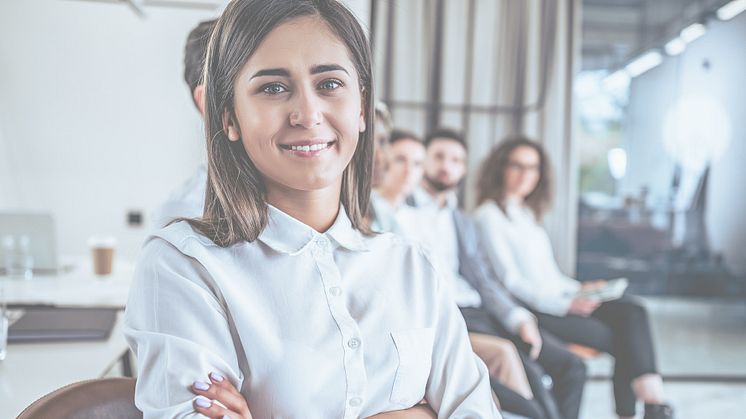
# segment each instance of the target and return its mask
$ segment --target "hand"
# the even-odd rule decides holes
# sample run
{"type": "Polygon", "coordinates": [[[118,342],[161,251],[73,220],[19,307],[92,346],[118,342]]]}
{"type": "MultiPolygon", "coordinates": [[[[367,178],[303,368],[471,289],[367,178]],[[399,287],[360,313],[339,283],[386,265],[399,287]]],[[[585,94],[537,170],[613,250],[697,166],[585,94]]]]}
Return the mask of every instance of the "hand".
{"type": "Polygon", "coordinates": [[[213,372],[209,374],[209,381],[195,381],[191,388],[192,392],[200,396],[193,403],[195,411],[213,419],[253,419],[245,399],[232,384],[231,382],[218,373],[213,372]]]}
{"type": "Polygon", "coordinates": [[[536,322],[531,319],[520,324],[518,331],[518,335],[522,341],[530,345],[531,349],[529,355],[530,359],[536,360],[541,352],[543,342],[536,322]]]}
{"type": "Polygon", "coordinates": [[[426,404],[420,404],[408,409],[382,413],[366,418],[369,419],[430,419],[437,418],[437,416],[431,408],[426,404]]]}
{"type": "Polygon", "coordinates": [[[587,281],[583,283],[582,282],[581,289],[584,290],[593,290],[602,288],[607,285],[607,281],[605,280],[594,280],[592,281],[587,281]]]}
{"type": "Polygon", "coordinates": [[[570,305],[568,312],[572,314],[584,317],[588,317],[601,305],[601,301],[592,300],[578,297],[573,300],[570,305]]]}

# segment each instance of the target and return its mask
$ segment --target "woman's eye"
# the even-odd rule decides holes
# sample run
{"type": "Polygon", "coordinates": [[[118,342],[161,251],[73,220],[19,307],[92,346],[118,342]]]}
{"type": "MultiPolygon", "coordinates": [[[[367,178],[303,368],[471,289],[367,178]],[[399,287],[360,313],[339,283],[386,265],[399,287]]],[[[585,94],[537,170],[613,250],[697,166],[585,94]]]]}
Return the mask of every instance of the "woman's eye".
{"type": "Polygon", "coordinates": [[[329,79],[331,80],[326,80],[320,83],[319,87],[323,90],[334,90],[342,86],[341,82],[337,80],[329,79]]]}
{"type": "Polygon", "coordinates": [[[262,88],[262,92],[269,95],[275,95],[284,92],[288,90],[281,84],[277,83],[274,83],[266,85],[262,88]]]}

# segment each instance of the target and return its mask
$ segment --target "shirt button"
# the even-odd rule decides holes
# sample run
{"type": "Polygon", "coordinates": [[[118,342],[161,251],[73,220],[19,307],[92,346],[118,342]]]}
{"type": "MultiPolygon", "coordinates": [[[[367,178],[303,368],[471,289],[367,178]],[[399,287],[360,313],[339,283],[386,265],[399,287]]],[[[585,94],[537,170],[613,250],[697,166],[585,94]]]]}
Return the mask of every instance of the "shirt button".
{"type": "Polygon", "coordinates": [[[359,347],[360,345],[360,340],[356,338],[353,338],[348,341],[348,345],[351,349],[355,349],[359,347]]]}
{"type": "Polygon", "coordinates": [[[342,290],[340,287],[334,286],[336,287],[332,287],[329,289],[329,293],[333,296],[339,296],[342,294],[342,290]]]}
{"type": "Polygon", "coordinates": [[[362,399],[358,397],[354,397],[349,400],[349,402],[348,402],[351,407],[359,407],[362,403],[362,399]]]}
{"type": "Polygon", "coordinates": [[[323,237],[317,237],[315,241],[318,247],[323,249],[327,249],[326,248],[328,244],[327,240],[323,237]]]}

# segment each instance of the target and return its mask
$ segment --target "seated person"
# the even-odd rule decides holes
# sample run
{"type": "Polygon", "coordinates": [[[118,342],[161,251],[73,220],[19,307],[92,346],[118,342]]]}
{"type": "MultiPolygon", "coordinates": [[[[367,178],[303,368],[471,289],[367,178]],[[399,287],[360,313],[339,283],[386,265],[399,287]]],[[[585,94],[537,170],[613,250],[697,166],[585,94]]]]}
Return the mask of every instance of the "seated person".
{"type": "Polygon", "coordinates": [[[521,413],[525,416],[553,418],[577,419],[586,376],[586,368],[582,360],[567,350],[562,342],[538,328],[535,316],[516,303],[497,278],[482,251],[474,223],[458,208],[456,190],[465,176],[467,151],[465,140],[458,131],[439,129],[428,134],[425,141],[426,153],[423,178],[419,188],[415,189],[411,201],[414,206],[414,216],[407,220],[401,220],[400,225],[408,237],[415,238],[429,248],[449,283],[470,332],[492,335],[512,340],[519,350],[532,390],[540,407],[539,412],[521,413]],[[553,386],[547,387],[546,382],[554,382],[553,386]]]}
{"type": "Polygon", "coordinates": [[[490,263],[506,287],[537,314],[540,326],[566,341],[589,346],[611,354],[616,359],[613,380],[617,414],[621,417],[634,417],[637,398],[645,402],[645,419],[669,419],[673,417],[671,408],[664,403],[662,380],[657,370],[649,323],[645,309],[635,298],[626,295],[619,299],[603,303],[578,296],[580,290],[604,286],[603,282],[581,283],[561,273],[556,263],[548,236],[540,223],[550,201],[550,172],[546,154],[538,143],[522,138],[505,140],[493,151],[483,164],[478,183],[480,207],[474,212],[490,263]]]}
{"type": "MultiPolygon", "coordinates": [[[[371,202],[377,216],[373,221],[373,228],[388,232],[403,233],[399,223],[413,222],[418,212],[404,202],[422,179],[425,156],[425,148],[423,142],[415,134],[401,130],[394,129],[391,133],[386,150],[386,169],[378,186],[371,194],[371,202]]],[[[486,364],[491,376],[494,390],[501,403],[501,409],[508,412],[523,413],[529,417],[536,417],[533,411],[537,409],[521,360],[513,343],[508,340],[484,334],[470,333],[469,335],[473,350],[486,364]]]]}
{"type": "MultiPolygon", "coordinates": [[[[156,230],[163,227],[175,219],[181,217],[199,217],[203,213],[207,179],[207,170],[204,165],[200,165],[190,179],[171,193],[167,200],[153,213],[152,228],[156,230]]],[[[193,103],[201,116],[203,116],[205,107],[204,88],[202,80],[202,71],[204,67],[204,61],[208,40],[217,20],[208,20],[197,25],[188,35],[184,51],[184,80],[189,88],[193,103]]]]}
{"type": "Polygon", "coordinates": [[[491,394],[487,369],[470,347],[464,322],[437,270],[418,245],[392,235],[371,235],[363,220],[369,198],[372,163],[373,90],[369,44],[355,16],[337,0],[235,0],[229,3],[212,32],[205,68],[205,114],[208,180],[203,216],[176,221],[147,239],[137,268],[125,315],[124,333],[141,366],[134,401],[145,417],[258,417],[347,418],[368,417],[400,410],[428,411],[440,418],[501,418],[491,394]],[[226,400],[217,382],[227,382],[238,391],[233,400],[226,400]]]}

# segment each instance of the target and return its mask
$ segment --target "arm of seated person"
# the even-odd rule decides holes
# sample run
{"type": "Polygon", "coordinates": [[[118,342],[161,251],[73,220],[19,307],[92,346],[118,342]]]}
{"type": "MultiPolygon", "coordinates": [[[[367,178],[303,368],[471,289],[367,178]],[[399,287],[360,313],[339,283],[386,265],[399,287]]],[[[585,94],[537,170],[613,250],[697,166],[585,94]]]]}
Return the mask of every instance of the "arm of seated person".
{"type": "MultiPolygon", "coordinates": [[[[210,418],[223,419],[227,417],[231,419],[252,419],[248,405],[245,399],[235,387],[221,376],[213,373],[209,375],[209,381],[201,382],[192,386],[192,391],[209,403],[209,406],[198,404],[196,400],[194,406],[196,411],[210,418]]],[[[367,419],[429,419],[436,418],[435,414],[427,404],[420,404],[408,409],[381,413],[370,417],[367,419]]]]}
{"type": "Polygon", "coordinates": [[[368,419],[429,419],[437,417],[433,410],[426,404],[421,404],[410,408],[402,410],[381,413],[367,418],[368,419]]]}

